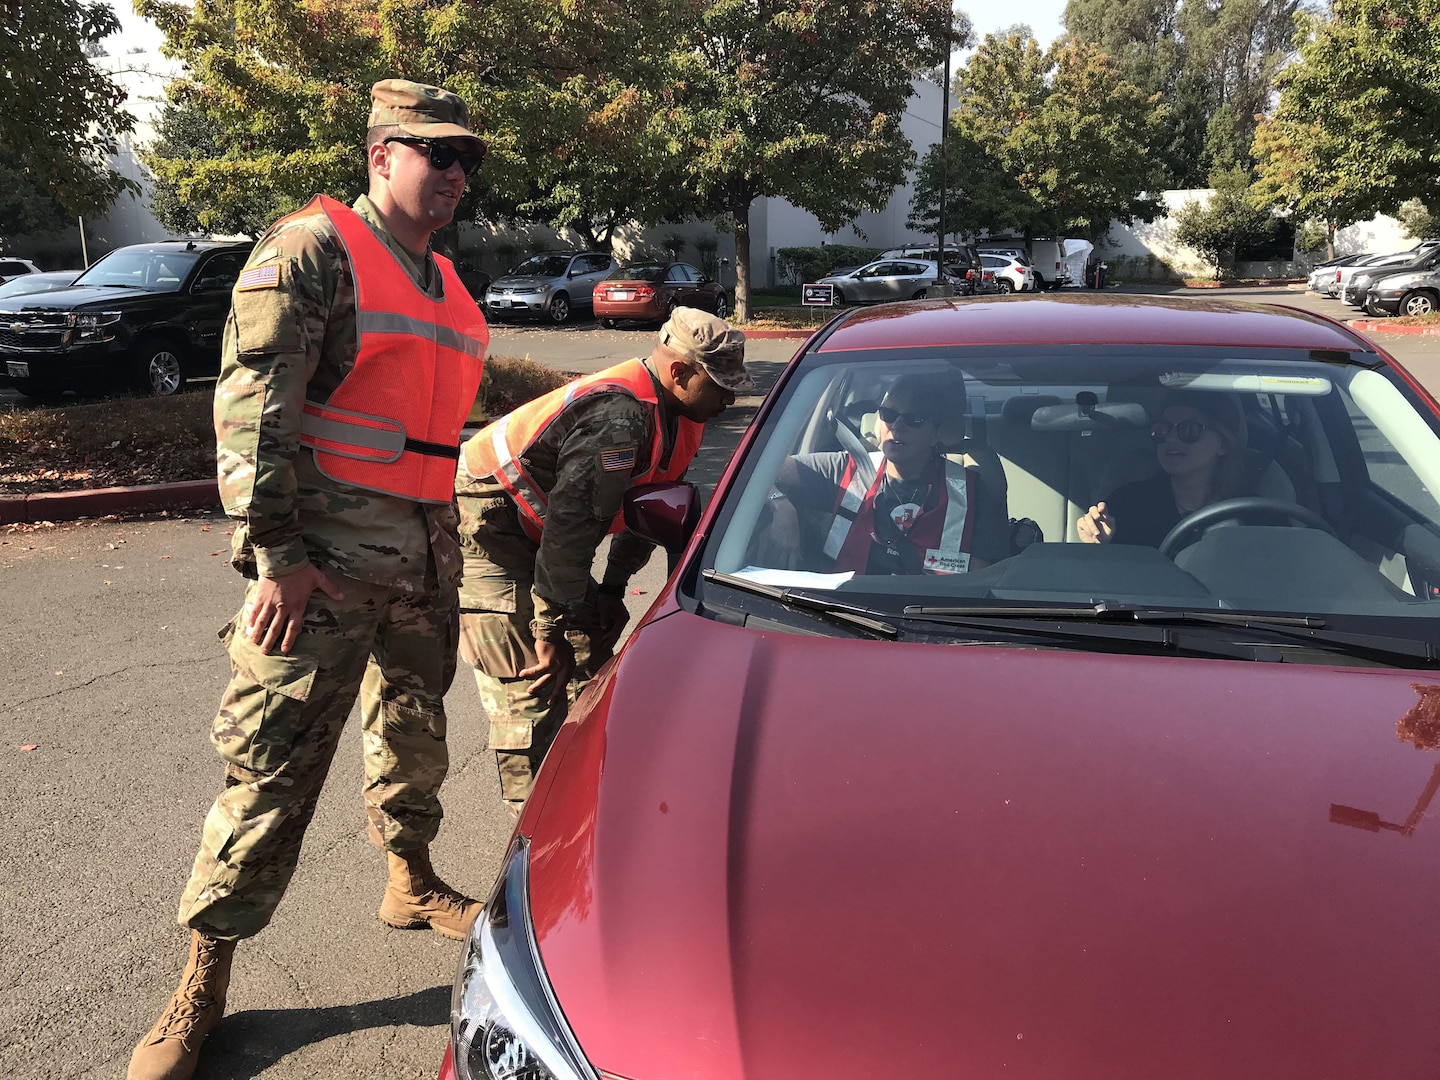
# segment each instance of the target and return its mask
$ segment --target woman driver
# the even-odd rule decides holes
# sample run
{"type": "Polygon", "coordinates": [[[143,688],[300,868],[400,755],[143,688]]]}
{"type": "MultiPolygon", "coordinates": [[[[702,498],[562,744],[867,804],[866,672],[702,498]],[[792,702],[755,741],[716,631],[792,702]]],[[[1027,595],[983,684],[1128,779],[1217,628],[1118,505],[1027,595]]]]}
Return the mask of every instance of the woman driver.
{"type": "Polygon", "coordinates": [[[1175,392],[1168,397],[1160,418],[1150,428],[1161,472],[1150,478],[1124,485],[1077,520],[1079,538],[1086,543],[1118,543],[1156,547],[1181,520],[1204,506],[1242,494],[1245,487],[1244,443],[1245,427],[1242,409],[1234,396],[1205,392],[1175,392]]]}

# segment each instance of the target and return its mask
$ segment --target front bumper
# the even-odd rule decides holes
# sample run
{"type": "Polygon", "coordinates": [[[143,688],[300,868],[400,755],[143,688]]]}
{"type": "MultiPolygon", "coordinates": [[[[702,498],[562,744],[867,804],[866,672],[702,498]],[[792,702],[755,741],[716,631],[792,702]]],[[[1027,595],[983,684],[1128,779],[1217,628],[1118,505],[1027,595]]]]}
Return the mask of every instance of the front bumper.
{"type": "Polygon", "coordinates": [[[32,385],[74,388],[99,376],[110,374],[118,369],[118,359],[123,350],[114,342],[100,342],[54,349],[32,350],[0,347],[0,374],[8,384],[22,379],[32,385]]]}
{"type": "Polygon", "coordinates": [[[487,295],[483,304],[485,314],[503,317],[509,315],[543,314],[548,311],[551,297],[547,292],[542,294],[517,294],[487,295]]]}
{"type": "Polygon", "coordinates": [[[1372,292],[1366,301],[1366,310],[1371,312],[1378,310],[1390,315],[1397,315],[1402,297],[1401,293],[1397,292],[1392,295],[1378,294],[1372,292]]]}

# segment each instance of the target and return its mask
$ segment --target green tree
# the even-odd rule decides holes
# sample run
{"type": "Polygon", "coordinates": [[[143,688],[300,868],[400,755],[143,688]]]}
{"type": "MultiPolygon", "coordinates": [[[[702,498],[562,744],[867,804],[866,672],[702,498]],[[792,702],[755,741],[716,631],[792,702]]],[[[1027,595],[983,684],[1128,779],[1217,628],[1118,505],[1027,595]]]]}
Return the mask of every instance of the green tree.
{"type": "Polygon", "coordinates": [[[1174,234],[1176,240],[1193,248],[1214,265],[1216,279],[1233,274],[1236,249],[1241,245],[1262,243],[1275,235],[1277,224],[1272,214],[1253,205],[1249,198],[1250,176],[1243,168],[1216,171],[1211,177],[1212,195],[1207,203],[1191,199],[1173,215],[1175,225],[1174,234]]]}
{"type": "MultiPolygon", "coordinates": [[[[976,139],[954,130],[947,137],[946,199],[945,218],[947,239],[967,240],[981,230],[995,231],[1022,227],[1035,219],[1036,211],[1032,197],[976,139]]],[[[940,143],[935,143],[922,157],[917,169],[907,228],[932,235],[938,234],[941,173],[940,143]]]]}
{"type": "Polygon", "coordinates": [[[933,69],[968,26],[960,19],[952,36],[950,0],[723,0],[695,5],[695,17],[678,22],[669,61],[675,104],[655,115],[656,130],[664,132],[702,211],[729,218],[736,240],[736,320],[744,322],[749,314],[750,205],[760,196],[779,196],[814,214],[828,232],[850,223],[861,211],[882,209],[914,159],[914,152],[898,124],[912,91],[912,75],[933,69]]]}
{"type": "Polygon", "coordinates": [[[1300,15],[1299,60],[1279,75],[1280,96],[1275,113],[1259,125],[1253,149],[1260,173],[1251,197],[1259,205],[1279,205],[1299,217],[1326,221],[1332,254],[1335,229],[1382,212],[1394,213],[1405,200],[1418,199],[1428,205],[1440,205],[1440,66],[1440,0],[1415,0],[1399,9],[1383,0],[1334,0],[1328,13],[1300,15]]]}
{"type": "MultiPolygon", "coordinates": [[[[1059,42],[1046,54],[1033,38],[988,36],[977,50],[959,80],[958,104],[952,118],[961,139],[977,145],[1011,183],[999,189],[1010,193],[1007,206],[990,208],[993,219],[989,226],[1015,223],[1027,236],[1077,234],[1099,239],[1113,220],[1152,219],[1160,211],[1154,195],[1164,185],[1164,167],[1149,150],[1167,114],[1164,105],[1120,77],[1112,59],[1093,46],[1073,40],[1059,42]]],[[[917,214],[931,209],[917,203],[917,214]]]]}
{"type": "Polygon", "coordinates": [[[131,130],[133,120],[123,108],[126,93],[86,55],[120,27],[108,4],[75,0],[0,0],[0,137],[0,235],[49,228],[72,215],[102,213],[131,184],[108,167],[121,135],[131,130]]]}
{"type": "Polygon", "coordinates": [[[1431,211],[1421,199],[1412,199],[1400,204],[1396,216],[1408,236],[1418,240],[1434,238],[1440,235],[1440,216],[1431,211]]]}

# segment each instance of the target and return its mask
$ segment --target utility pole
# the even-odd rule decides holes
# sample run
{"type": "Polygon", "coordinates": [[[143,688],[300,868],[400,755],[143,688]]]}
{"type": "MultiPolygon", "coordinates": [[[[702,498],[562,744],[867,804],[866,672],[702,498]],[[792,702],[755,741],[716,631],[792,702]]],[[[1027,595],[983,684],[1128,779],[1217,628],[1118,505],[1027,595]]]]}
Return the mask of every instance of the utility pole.
{"type": "Polygon", "coordinates": [[[945,41],[944,73],[942,87],[941,147],[938,222],[937,263],[937,284],[942,287],[937,291],[942,295],[951,295],[945,282],[945,256],[946,210],[948,172],[948,158],[947,153],[951,66],[951,49],[953,34],[953,1],[950,8],[945,41]]]}
{"type": "Polygon", "coordinates": [[[78,216],[80,239],[82,250],[82,260],[85,268],[88,269],[89,264],[87,247],[85,235],[83,216],[78,216]]]}

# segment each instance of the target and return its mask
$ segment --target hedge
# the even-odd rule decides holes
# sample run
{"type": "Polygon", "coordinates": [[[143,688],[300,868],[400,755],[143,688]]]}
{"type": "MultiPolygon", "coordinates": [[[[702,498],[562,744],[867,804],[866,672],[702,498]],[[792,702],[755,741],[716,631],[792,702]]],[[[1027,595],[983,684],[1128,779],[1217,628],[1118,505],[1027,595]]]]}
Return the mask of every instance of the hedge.
{"type": "Polygon", "coordinates": [[[837,244],[814,247],[789,247],[777,249],[777,274],[780,280],[795,284],[818,281],[836,267],[861,265],[870,262],[879,256],[882,249],[858,246],[837,244]]]}

